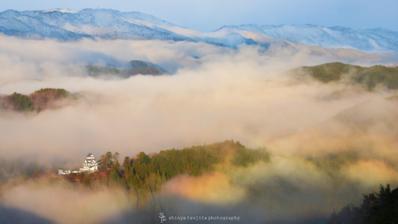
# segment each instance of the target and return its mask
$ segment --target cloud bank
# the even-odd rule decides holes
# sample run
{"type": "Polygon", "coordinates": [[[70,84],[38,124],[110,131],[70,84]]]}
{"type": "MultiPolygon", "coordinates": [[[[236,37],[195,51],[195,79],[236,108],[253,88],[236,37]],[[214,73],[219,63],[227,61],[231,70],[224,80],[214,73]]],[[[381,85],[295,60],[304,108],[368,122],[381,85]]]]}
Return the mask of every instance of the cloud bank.
{"type": "MultiPolygon", "coordinates": [[[[0,157],[8,159],[30,156],[46,161],[61,158],[67,161],[77,161],[90,151],[98,155],[108,150],[131,156],[140,151],[155,152],[161,149],[211,143],[229,139],[238,140],[251,147],[265,147],[272,154],[270,163],[261,163],[242,169],[224,169],[199,177],[177,177],[166,184],[158,197],[165,210],[174,213],[194,213],[218,211],[222,214],[235,214],[250,205],[251,210],[241,216],[250,217],[251,224],[265,220],[303,218],[323,216],[348,203],[359,199],[361,194],[386,183],[398,184],[397,128],[393,124],[397,122],[398,102],[390,97],[396,93],[381,89],[373,92],[341,83],[321,84],[309,79],[292,77],[288,71],[299,66],[337,60],[369,64],[381,59],[376,56],[356,52],[298,48],[265,51],[252,47],[230,50],[202,44],[149,41],[87,41],[63,43],[54,41],[34,41],[0,37],[0,65],[3,69],[0,76],[0,95],[14,92],[29,93],[43,87],[63,88],[81,95],[79,100],[64,107],[35,114],[0,112],[0,157]],[[126,79],[97,79],[87,76],[83,65],[91,63],[115,63],[138,58],[159,64],[173,70],[175,74],[166,76],[136,76],[126,79]]],[[[28,183],[3,189],[3,202],[7,205],[29,211],[53,221],[64,222],[70,216],[76,224],[83,221],[94,223],[105,220],[128,220],[132,217],[148,220],[148,210],[132,210],[123,192],[104,190],[89,191],[44,183],[28,183]],[[81,213],[71,214],[74,208],[86,207],[93,207],[93,213],[85,212],[88,218],[81,213]],[[109,204],[113,208],[105,212],[99,204],[109,204]],[[57,207],[59,200],[63,201],[66,207],[57,207]]]]}

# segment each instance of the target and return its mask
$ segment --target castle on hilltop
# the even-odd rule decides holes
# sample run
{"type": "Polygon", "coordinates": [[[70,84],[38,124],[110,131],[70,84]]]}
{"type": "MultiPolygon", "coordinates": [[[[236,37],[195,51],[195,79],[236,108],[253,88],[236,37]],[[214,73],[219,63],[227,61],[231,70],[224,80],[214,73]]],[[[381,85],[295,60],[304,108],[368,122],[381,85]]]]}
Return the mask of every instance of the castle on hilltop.
{"type": "Polygon", "coordinates": [[[98,167],[99,163],[96,161],[95,156],[91,153],[89,153],[86,157],[83,163],[83,166],[77,170],[61,169],[58,170],[58,175],[66,175],[73,174],[86,173],[90,173],[98,171],[98,167]]]}

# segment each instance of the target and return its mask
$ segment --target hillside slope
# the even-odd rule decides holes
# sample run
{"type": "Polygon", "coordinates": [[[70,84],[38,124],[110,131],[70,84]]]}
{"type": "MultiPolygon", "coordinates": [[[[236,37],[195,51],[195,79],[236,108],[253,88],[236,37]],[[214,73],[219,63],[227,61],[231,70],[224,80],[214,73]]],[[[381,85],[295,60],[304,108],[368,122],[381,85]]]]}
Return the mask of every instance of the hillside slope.
{"type": "Polygon", "coordinates": [[[69,99],[73,98],[73,95],[64,89],[59,89],[45,88],[36,91],[29,95],[20,94],[15,92],[12,94],[4,96],[0,96],[0,110],[8,110],[22,112],[30,112],[34,111],[39,112],[43,110],[59,107],[62,100],[69,99]]]}
{"type": "Polygon", "coordinates": [[[398,67],[390,67],[381,65],[377,65],[369,67],[365,67],[335,62],[313,66],[307,66],[300,68],[295,71],[301,74],[303,73],[310,76],[316,80],[324,83],[342,81],[347,81],[353,84],[357,84],[361,85],[369,90],[372,90],[379,86],[394,90],[398,89],[398,67]]]}

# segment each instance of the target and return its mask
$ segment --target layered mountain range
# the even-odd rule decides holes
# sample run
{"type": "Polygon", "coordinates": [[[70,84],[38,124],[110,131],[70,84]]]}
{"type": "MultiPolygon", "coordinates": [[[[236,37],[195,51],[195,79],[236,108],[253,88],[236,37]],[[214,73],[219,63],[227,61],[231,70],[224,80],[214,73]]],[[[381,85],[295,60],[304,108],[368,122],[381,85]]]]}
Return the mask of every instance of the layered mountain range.
{"type": "Polygon", "coordinates": [[[158,40],[200,42],[225,47],[236,48],[242,45],[258,45],[266,48],[275,43],[292,44],[300,44],[330,48],[346,48],[372,52],[398,52],[398,32],[380,28],[368,29],[356,29],[336,26],[330,27],[311,25],[248,25],[224,26],[212,32],[202,32],[182,27],[150,15],[138,12],[122,12],[110,9],[86,9],[75,11],[56,9],[58,10],[34,11],[23,11],[7,10],[0,13],[0,33],[5,35],[31,39],[53,39],[61,41],[73,41],[83,39],[122,39],[145,40],[158,40]]]}

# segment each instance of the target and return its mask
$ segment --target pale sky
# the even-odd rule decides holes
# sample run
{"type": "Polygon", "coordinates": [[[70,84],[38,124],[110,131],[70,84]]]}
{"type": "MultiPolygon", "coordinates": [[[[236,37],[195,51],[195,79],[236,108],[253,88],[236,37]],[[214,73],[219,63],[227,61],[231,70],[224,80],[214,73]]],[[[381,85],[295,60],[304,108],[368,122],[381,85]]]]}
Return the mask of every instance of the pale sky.
{"type": "Polygon", "coordinates": [[[176,24],[201,30],[213,30],[223,25],[242,24],[307,24],[326,25],[331,26],[335,25],[346,26],[356,28],[369,28],[380,27],[392,29],[398,31],[398,0],[380,0],[376,1],[372,0],[12,0],[0,0],[0,10],[12,9],[23,10],[62,8],[78,9],[87,8],[111,8],[126,11],[141,11],[167,20],[176,24]]]}

